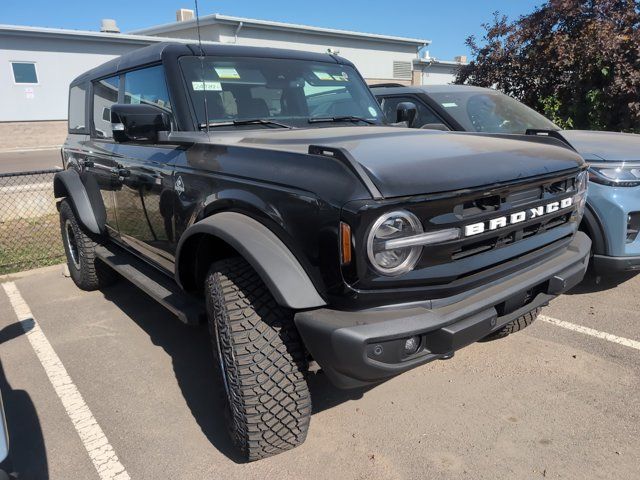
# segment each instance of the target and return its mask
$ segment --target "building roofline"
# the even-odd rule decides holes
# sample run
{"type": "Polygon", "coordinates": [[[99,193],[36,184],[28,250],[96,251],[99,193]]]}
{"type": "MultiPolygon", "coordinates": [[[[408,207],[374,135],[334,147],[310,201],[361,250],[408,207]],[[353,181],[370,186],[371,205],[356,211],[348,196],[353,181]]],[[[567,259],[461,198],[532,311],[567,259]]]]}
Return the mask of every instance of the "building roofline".
{"type": "Polygon", "coordinates": [[[180,39],[141,35],[103,32],[83,30],[77,30],[42,27],[37,27],[0,24],[0,36],[7,35],[12,35],[36,37],[53,37],[64,38],[93,39],[100,41],[108,40],[117,43],[123,43],[147,45],[151,43],[157,43],[165,41],[180,42],[180,39]]]}
{"type": "Polygon", "coordinates": [[[456,66],[463,66],[468,65],[468,62],[463,62],[444,60],[440,60],[433,58],[420,58],[412,60],[415,63],[429,65],[435,65],[456,66]]]}
{"type": "MultiPolygon", "coordinates": [[[[431,40],[367,33],[297,24],[254,19],[224,15],[217,13],[200,17],[199,22],[201,26],[218,23],[223,24],[237,24],[242,23],[246,25],[251,25],[267,29],[281,30],[286,31],[295,31],[313,34],[360,38],[376,41],[410,44],[420,46],[431,45],[431,40]]],[[[196,26],[196,19],[191,20],[167,23],[147,28],[134,30],[129,34],[138,34],[149,35],[160,34],[174,31],[196,26]]]]}

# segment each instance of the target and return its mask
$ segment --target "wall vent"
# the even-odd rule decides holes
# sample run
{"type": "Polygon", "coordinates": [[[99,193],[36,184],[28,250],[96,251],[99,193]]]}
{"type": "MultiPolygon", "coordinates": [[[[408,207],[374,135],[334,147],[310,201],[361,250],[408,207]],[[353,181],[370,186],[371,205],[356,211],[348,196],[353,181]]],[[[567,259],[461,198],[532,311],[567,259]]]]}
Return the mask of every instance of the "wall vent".
{"type": "Polygon", "coordinates": [[[411,80],[412,76],[412,63],[403,61],[393,61],[393,78],[398,79],[406,79],[411,80]]]}

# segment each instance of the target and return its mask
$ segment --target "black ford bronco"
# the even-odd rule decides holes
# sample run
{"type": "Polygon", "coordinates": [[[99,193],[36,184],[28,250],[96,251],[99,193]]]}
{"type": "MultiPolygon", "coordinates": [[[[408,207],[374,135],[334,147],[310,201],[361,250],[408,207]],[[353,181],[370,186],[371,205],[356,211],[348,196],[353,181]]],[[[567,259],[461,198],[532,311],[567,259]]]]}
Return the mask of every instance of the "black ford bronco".
{"type": "MultiPolygon", "coordinates": [[[[352,64],[336,55],[232,46],[161,43],[126,54],[78,77],[70,86],[69,136],[62,150],[66,169],[53,180],[70,274],[76,284],[84,290],[100,289],[122,275],[189,324],[208,319],[231,437],[249,461],[285,451],[305,441],[312,405],[306,379],[310,366],[320,368],[335,385],[346,389],[377,383],[432,360],[450,358],[456,350],[483,338],[504,336],[531,324],[542,305],[583,279],[591,243],[577,228],[584,208],[586,181],[583,159],[554,139],[412,130],[385,125],[379,105],[352,64]]],[[[400,121],[412,111],[399,104],[400,121]]]]}

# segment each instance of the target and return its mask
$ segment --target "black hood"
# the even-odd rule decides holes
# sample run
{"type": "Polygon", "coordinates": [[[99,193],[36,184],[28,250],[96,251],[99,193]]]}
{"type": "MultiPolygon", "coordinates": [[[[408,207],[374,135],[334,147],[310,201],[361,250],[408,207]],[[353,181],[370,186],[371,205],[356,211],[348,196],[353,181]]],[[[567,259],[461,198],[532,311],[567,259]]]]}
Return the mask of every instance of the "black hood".
{"type": "Polygon", "coordinates": [[[636,161],[640,160],[640,135],[614,132],[594,131],[564,130],[559,132],[580,154],[586,161],[610,161],[614,162],[627,161],[636,161]]]}
{"type": "Polygon", "coordinates": [[[567,148],[555,145],[550,141],[524,141],[519,137],[507,136],[501,137],[472,134],[371,126],[373,127],[347,127],[268,131],[263,130],[246,132],[234,142],[238,145],[247,144],[255,147],[300,152],[307,152],[310,145],[346,149],[356,161],[360,163],[384,197],[392,197],[434,193],[480,187],[540,176],[579,168],[584,163],[579,155],[567,148]]]}

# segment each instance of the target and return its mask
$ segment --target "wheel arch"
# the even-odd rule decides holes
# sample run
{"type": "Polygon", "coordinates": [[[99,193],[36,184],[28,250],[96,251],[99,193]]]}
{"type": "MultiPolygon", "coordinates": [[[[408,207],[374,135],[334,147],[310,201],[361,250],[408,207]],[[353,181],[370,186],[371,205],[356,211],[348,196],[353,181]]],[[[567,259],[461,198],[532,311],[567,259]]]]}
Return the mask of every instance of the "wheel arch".
{"type": "Polygon", "coordinates": [[[583,219],[579,227],[579,229],[588,235],[592,241],[593,245],[592,250],[594,254],[605,254],[608,250],[608,243],[600,220],[597,214],[588,202],[587,202],[583,219]]]}
{"type": "Polygon", "coordinates": [[[326,304],[302,266],[287,246],[270,230],[263,224],[244,214],[226,211],[213,214],[194,224],[185,231],[180,240],[177,249],[175,267],[175,279],[184,290],[191,291],[198,289],[213,261],[235,255],[243,257],[256,271],[278,303],[283,306],[294,309],[316,308],[326,304]]]}
{"type": "Polygon", "coordinates": [[[55,198],[67,198],[70,202],[73,209],[82,225],[94,234],[100,234],[104,232],[104,226],[106,222],[106,211],[100,195],[99,188],[95,179],[91,176],[86,175],[82,177],[76,170],[70,169],[56,173],[53,180],[54,194],[55,198]]]}

